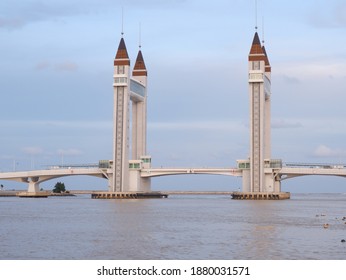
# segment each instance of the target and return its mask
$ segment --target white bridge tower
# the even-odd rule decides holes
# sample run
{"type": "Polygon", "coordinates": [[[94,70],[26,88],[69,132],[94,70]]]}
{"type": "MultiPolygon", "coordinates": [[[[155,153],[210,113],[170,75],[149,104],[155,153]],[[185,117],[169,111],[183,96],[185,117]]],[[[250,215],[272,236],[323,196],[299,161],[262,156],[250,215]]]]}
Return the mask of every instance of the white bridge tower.
{"type": "Polygon", "coordinates": [[[146,140],[147,128],[146,124],[147,118],[147,91],[146,87],[147,83],[147,72],[141,50],[139,50],[135,66],[132,73],[133,78],[130,77],[130,62],[125,43],[124,38],[121,38],[117,52],[114,61],[114,79],[113,83],[114,93],[113,148],[113,159],[111,162],[112,173],[109,179],[109,191],[113,192],[146,191],[150,190],[150,178],[140,178],[140,170],[144,167],[149,168],[151,164],[151,157],[146,155],[146,140]],[[132,101],[132,132],[130,129],[130,101],[132,101]],[[129,158],[130,146],[130,132],[132,141],[132,159],[129,158]]]}
{"type": "Polygon", "coordinates": [[[249,159],[245,160],[238,160],[238,168],[243,169],[243,192],[252,193],[281,193],[280,178],[275,177],[275,170],[280,169],[282,165],[281,160],[277,160],[271,159],[271,68],[267,54],[264,46],[262,46],[256,31],[248,58],[249,84],[250,126],[250,152],[249,159]]]}

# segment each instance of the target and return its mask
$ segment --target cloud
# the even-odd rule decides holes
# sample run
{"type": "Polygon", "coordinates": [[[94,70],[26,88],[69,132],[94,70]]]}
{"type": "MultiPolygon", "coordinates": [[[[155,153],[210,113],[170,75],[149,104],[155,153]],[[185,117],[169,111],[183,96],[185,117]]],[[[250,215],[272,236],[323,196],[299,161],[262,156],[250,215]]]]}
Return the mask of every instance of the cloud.
{"type": "Polygon", "coordinates": [[[273,121],[272,119],[271,127],[275,129],[288,128],[298,128],[303,127],[302,123],[298,121],[290,121],[282,119],[274,119],[273,121]]]}
{"type": "Polygon", "coordinates": [[[34,1],[36,0],[19,1],[3,0],[0,4],[0,9],[5,16],[0,17],[0,28],[17,29],[34,22],[54,20],[68,16],[87,13],[91,10],[97,10],[98,8],[99,1],[83,1],[79,0],[71,1],[34,1]]]}
{"type": "Polygon", "coordinates": [[[294,58],[289,62],[281,63],[277,65],[275,76],[280,79],[289,84],[301,84],[307,80],[325,79],[327,77],[333,76],[333,78],[344,78],[344,74],[346,71],[345,58],[341,56],[333,54],[314,54],[313,56],[307,57],[296,59],[298,58],[294,58]]]}
{"type": "Polygon", "coordinates": [[[43,149],[39,147],[25,147],[21,150],[26,154],[35,156],[33,155],[39,155],[43,153],[43,149]]]}
{"type": "Polygon", "coordinates": [[[13,160],[14,158],[14,156],[12,155],[2,155],[1,154],[0,159],[5,160],[13,160]]]}
{"type": "Polygon", "coordinates": [[[327,6],[322,7],[317,2],[317,5],[314,1],[315,7],[311,12],[308,17],[308,23],[312,26],[316,28],[346,28],[346,2],[338,0],[333,3],[332,1],[328,2],[327,6]]]}
{"type": "Polygon", "coordinates": [[[174,122],[152,122],[148,123],[148,128],[154,130],[185,130],[192,131],[190,130],[213,131],[224,131],[239,130],[243,130],[244,126],[241,120],[222,120],[218,121],[196,121],[174,122]]]}
{"type": "Polygon", "coordinates": [[[62,62],[58,63],[55,63],[55,64],[48,61],[44,61],[37,63],[34,68],[35,70],[40,71],[52,69],[52,68],[60,72],[73,72],[78,70],[78,66],[76,63],[69,61],[62,62]]]}
{"type": "Polygon", "coordinates": [[[74,120],[47,120],[43,119],[39,120],[34,120],[26,119],[28,120],[21,119],[16,120],[0,120],[0,129],[5,129],[12,128],[17,131],[19,131],[29,127],[35,127],[39,129],[49,128],[58,129],[71,129],[78,130],[76,129],[87,130],[107,130],[112,129],[112,120],[108,121],[98,121],[80,120],[82,121],[74,120]]]}
{"type": "Polygon", "coordinates": [[[0,28],[6,28],[11,30],[12,29],[16,29],[21,27],[25,24],[24,23],[21,19],[13,18],[0,18],[0,28]]]}
{"type": "Polygon", "coordinates": [[[111,11],[117,12],[118,16],[120,15],[121,6],[125,6],[125,15],[127,6],[132,13],[136,9],[151,9],[170,10],[188,2],[187,0],[172,0],[168,1],[156,0],[148,0],[144,1],[140,0],[123,0],[113,1],[105,0],[101,1],[89,0],[79,0],[69,1],[65,0],[53,1],[47,1],[27,0],[23,1],[3,0],[0,3],[0,29],[2,28],[11,30],[14,29],[18,29],[33,23],[48,21],[58,21],[62,22],[66,18],[81,15],[99,14],[103,12],[107,13],[111,11]]]}
{"type": "Polygon", "coordinates": [[[68,156],[76,156],[83,155],[83,152],[77,149],[71,148],[69,149],[58,149],[57,152],[59,155],[68,156]]]}
{"type": "Polygon", "coordinates": [[[69,71],[73,72],[77,70],[78,69],[78,65],[76,63],[70,62],[65,62],[61,63],[55,65],[55,70],[60,71],[69,71]]]}
{"type": "Polygon", "coordinates": [[[299,84],[302,82],[297,78],[292,76],[282,75],[281,74],[281,79],[288,84],[299,84]]]}
{"type": "Polygon", "coordinates": [[[168,1],[156,0],[148,0],[144,1],[140,0],[128,0],[124,2],[126,2],[126,6],[131,6],[142,9],[171,9],[175,7],[188,2],[187,0],[172,0],[168,1]]]}
{"type": "Polygon", "coordinates": [[[50,68],[51,64],[50,63],[46,61],[43,61],[39,63],[35,66],[35,69],[41,71],[41,70],[45,70],[49,68],[50,68]]]}
{"type": "Polygon", "coordinates": [[[320,145],[314,150],[313,155],[313,156],[320,157],[335,157],[346,156],[346,150],[340,149],[334,149],[329,147],[325,145],[320,145]]]}

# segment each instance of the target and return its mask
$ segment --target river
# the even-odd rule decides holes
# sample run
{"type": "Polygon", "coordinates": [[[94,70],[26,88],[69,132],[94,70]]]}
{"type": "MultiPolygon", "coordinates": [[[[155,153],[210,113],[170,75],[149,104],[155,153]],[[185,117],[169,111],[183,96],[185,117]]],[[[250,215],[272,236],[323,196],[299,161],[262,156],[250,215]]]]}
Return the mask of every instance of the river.
{"type": "Polygon", "coordinates": [[[55,260],[59,259],[68,260],[76,259],[85,260],[111,259],[136,260],[157,259],[155,260],[222,259],[267,260],[272,259],[319,259],[326,260],[335,259],[346,260],[346,242],[341,242],[346,236],[346,194],[291,194],[291,200],[275,201],[241,201],[233,200],[228,196],[194,195],[172,195],[165,199],[123,200],[105,200],[91,199],[89,195],[78,195],[74,197],[53,197],[36,199],[32,198],[0,197],[0,245],[1,251],[0,260],[19,260],[36,259],[55,260]]]}

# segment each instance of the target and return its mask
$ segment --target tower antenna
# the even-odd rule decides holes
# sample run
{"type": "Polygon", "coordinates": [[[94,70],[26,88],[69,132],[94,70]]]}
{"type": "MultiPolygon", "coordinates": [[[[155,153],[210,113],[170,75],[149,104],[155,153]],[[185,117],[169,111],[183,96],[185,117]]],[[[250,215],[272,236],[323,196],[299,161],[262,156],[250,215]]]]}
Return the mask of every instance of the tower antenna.
{"type": "Polygon", "coordinates": [[[256,32],[258,28],[257,21],[257,0],[255,0],[255,28],[256,32]]]}
{"type": "Polygon", "coordinates": [[[139,22],[139,49],[141,49],[141,22],[139,22]]]}
{"type": "Polygon", "coordinates": [[[122,5],[122,20],[121,33],[122,37],[124,34],[124,9],[122,5]]]}
{"type": "Polygon", "coordinates": [[[265,40],[265,36],[264,38],[265,33],[264,18],[264,16],[262,16],[262,42],[264,46],[265,40]]]}

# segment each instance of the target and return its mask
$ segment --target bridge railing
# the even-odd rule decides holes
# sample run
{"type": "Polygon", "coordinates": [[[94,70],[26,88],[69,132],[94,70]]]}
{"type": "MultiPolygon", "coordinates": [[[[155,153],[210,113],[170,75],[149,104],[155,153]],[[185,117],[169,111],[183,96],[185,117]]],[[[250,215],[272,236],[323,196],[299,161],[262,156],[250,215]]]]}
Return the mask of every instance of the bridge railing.
{"type": "Polygon", "coordinates": [[[289,162],[285,162],[287,163],[283,163],[283,167],[298,168],[314,168],[333,169],[342,169],[346,168],[346,165],[344,164],[326,163],[301,163],[289,162]]]}
{"type": "Polygon", "coordinates": [[[50,170],[55,169],[65,169],[82,168],[98,168],[99,166],[99,164],[97,163],[89,163],[85,164],[71,164],[53,165],[49,165],[45,167],[50,170]]]}
{"type": "Polygon", "coordinates": [[[178,167],[174,166],[175,167],[169,166],[153,166],[149,168],[144,168],[144,169],[167,170],[185,170],[189,169],[191,170],[208,169],[213,169],[230,170],[237,169],[237,167],[231,167],[227,166],[221,167],[223,166],[215,167],[202,166],[196,167],[197,166],[193,167],[189,166],[182,167],[178,167]]]}

